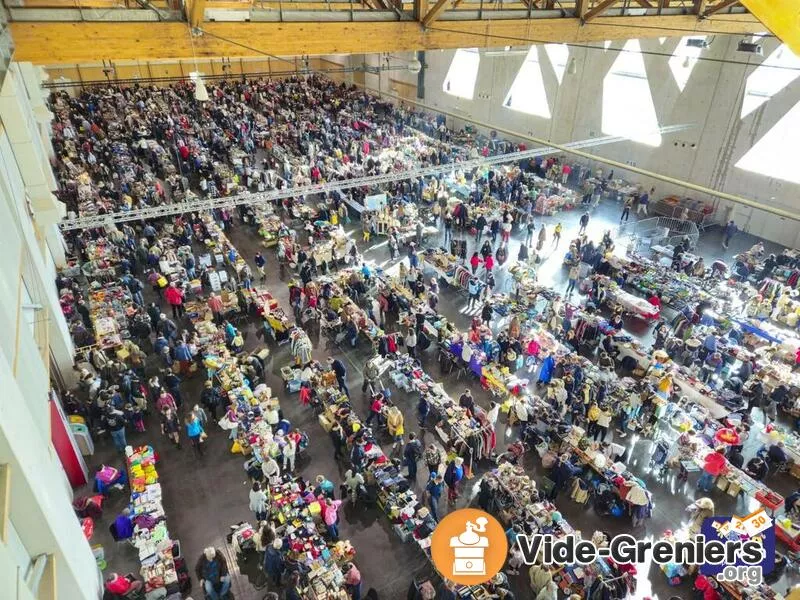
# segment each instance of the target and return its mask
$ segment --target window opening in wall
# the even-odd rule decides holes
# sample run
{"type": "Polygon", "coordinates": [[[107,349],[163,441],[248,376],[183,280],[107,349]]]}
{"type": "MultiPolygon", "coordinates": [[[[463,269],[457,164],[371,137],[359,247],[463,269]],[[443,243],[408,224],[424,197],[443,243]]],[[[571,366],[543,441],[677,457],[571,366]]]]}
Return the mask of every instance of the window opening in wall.
{"type": "Polygon", "coordinates": [[[800,57],[796,56],[786,45],[779,45],[751,74],[747,79],[742,107],[741,115],[742,119],[756,110],[800,76],[800,57]]]}
{"type": "Polygon", "coordinates": [[[545,49],[556,75],[559,85],[561,84],[568,65],[569,55],[569,50],[567,44],[546,44],[545,49]]]}
{"type": "Polygon", "coordinates": [[[452,61],[443,84],[443,91],[451,95],[471,100],[473,96],[478,73],[480,58],[479,52],[477,48],[470,48],[468,49],[458,49],[455,54],[452,61]]]}
{"type": "MultiPolygon", "coordinates": [[[[691,38],[687,36],[682,38],[672,56],[668,62],[670,69],[681,92],[683,92],[694,68],[704,48],[693,46],[688,46],[687,41],[691,38]]],[[[705,40],[707,36],[691,36],[692,39],[700,39],[705,40]]]]}
{"type": "Polygon", "coordinates": [[[800,170],[798,170],[795,151],[800,143],[800,103],[798,103],[777,122],[736,164],[737,168],[769,177],[795,183],[800,184],[800,170]]]}
{"type": "Polygon", "coordinates": [[[542,75],[538,46],[532,46],[529,51],[504,101],[504,106],[509,109],[549,119],[551,114],[542,75]]]}
{"type": "Polygon", "coordinates": [[[661,145],[662,138],[639,41],[635,39],[626,41],[624,49],[615,60],[603,82],[602,130],[605,134],[623,137],[639,143],[656,147],[661,145]]]}

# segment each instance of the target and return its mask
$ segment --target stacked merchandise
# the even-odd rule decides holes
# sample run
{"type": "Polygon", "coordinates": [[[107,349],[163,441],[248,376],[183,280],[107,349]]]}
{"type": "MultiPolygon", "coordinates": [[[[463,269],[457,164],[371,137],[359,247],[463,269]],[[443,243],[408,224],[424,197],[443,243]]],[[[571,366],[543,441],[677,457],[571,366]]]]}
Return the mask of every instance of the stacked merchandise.
{"type": "MultiPolygon", "coordinates": [[[[673,404],[667,407],[666,418],[672,427],[685,432],[691,427],[700,433],[694,437],[697,450],[693,457],[693,462],[702,470],[707,455],[715,451],[715,447],[723,443],[717,434],[724,427],[719,422],[706,418],[706,413],[701,409],[697,411],[677,409],[673,404]]],[[[784,498],[772,490],[762,482],[751,477],[742,470],[727,463],[724,472],[716,478],[715,486],[722,491],[726,491],[731,497],[736,497],[740,494],[753,499],[772,512],[784,504],[784,498]]]]}
{"type": "Polygon", "coordinates": [[[138,551],[141,565],[140,573],[144,582],[147,597],[165,597],[182,591],[188,583],[188,573],[183,560],[179,558],[177,550],[179,544],[171,538],[167,526],[162,501],[162,492],[155,467],[156,456],[152,446],[142,446],[135,449],[129,446],[126,450],[126,459],[131,490],[131,516],[134,526],[132,542],[138,551]]]}
{"type": "Polygon", "coordinates": [[[309,252],[315,260],[317,265],[321,265],[333,262],[334,252],[338,260],[346,256],[348,243],[349,239],[341,227],[335,228],[327,228],[328,239],[320,242],[316,242],[309,252]]]}
{"type": "MultiPolygon", "coordinates": [[[[375,439],[370,428],[365,426],[358,415],[353,411],[348,397],[341,393],[336,386],[335,375],[330,371],[323,371],[317,364],[313,365],[315,373],[310,381],[317,393],[322,409],[319,419],[321,426],[329,432],[335,423],[340,426],[351,448],[356,438],[362,442],[365,455],[365,466],[362,472],[368,487],[377,489],[376,501],[379,507],[389,518],[395,532],[402,541],[414,540],[430,560],[431,536],[436,523],[429,511],[421,502],[398,467],[389,460],[375,439]]],[[[289,367],[284,377],[293,377],[289,367]]]]}
{"type": "Polygon", "coordinates": [[[89,294],[89,309],[98,345],[103,349],[114,348],[122,345],[125,340],[131,338],[128,329],[128,316],[133,313],[134,309],[131,295],[127,287],[120,283],[115,283],[100,287],[96,282],[89,294]]]}
{"type": "MultiPolygon", "coordinates": [[[[529,532],[550,535],[557,539],[570,535],[579,535],[566,520],[552,503],[539,497],[535,484],[522,468],[508,463],[504,463],[484,477],[494,489],[492,512],[496,513],[501,521],[509,527],[516,525],[529,532]]],[[[588,596],[588,592],[600,578],[607,582],[619,577],[620,585],[603,597],[612,598],[625,598],[632,590],[633,582],[623,576],[605,561],[599,560],[589,565],[569,565],[550,569],[550,576],[564,594],[569,595],[575,593],[588,596]]],[[[540,576],[546,577],[546,573],[541,573],[540,576]]]]}
{"type": "Polygon", "coordinates": [[[349,286],[355,289],[360,288],[364,290],[370,282],[364,280],[364,277],[360,270],[352,267],[340,270],[331,277],[318,277],[317,281],[324,286],[329,286],[330,296],[328,303],[329,307],[338,313],[344,323],[354,323],[359,333],[364,335],[370,342],[375,343],[383,336],[383,331],[372,319],[344,290],[349,286]]]}
{"type": "Polygon", "coordinates": [[[494,429],[483,413],[479,412],[472,416],[446,393],[441,384],[435,382],[409,355],[399,355],[395,361],[395,367],[391,373],[391,380],[399,388],[409,392],[416,392],[427,399],[432,409],[438,416],[437,430],[446,426],[447,430],[440,434],[454,445],[459,442],[467,446],[472,462],[492,455],[496,445],[496,438],[494,429]]]}
{"type": "Polygon", "coordinates": [[[597,276],[598,280],[607,289],[607,302],[616,304],[620,306],[627,312],[635,316],[646,319],[657,319],[660,313],[659,308],[642,298],[625,291],[615,282],[604,276],[597,276]]]}
{"type": "Polygon", "coordinates": [[[450,254],[441,249],[427,249],[423,255],[423,260],[427,268],[435,272],[438,277],[449,282],[452,278],[458,265],[458,259],[456,254],[450,254]]]}
{"type": "Polygon", "coordinates": [[[348,541],[339,541],[330,548],[323,538],[319,528],[321,509],[320,504],[310,491],[310,485],[305,482],[290,481],[269,486],[270,500],[269,506],[270,520],[277,524],[276,532],[284,539],[284,552],[291,563],[299,565],[303,578],[301,584],[304,588],[304,597],[316,600],[345,600],[349,597],[344,588],[344,577],[342,566],[355,557],[355,550],[348,541]]]}
{"type": "Polygon", "coordinates": [[[280,217],[271,210],[267,213],[264,209],[258,211],[257,219],[259,224],[258,234],[263,238],[265,247],[268,247],[276,245],[284,227],[283,223],[280,217]]]}

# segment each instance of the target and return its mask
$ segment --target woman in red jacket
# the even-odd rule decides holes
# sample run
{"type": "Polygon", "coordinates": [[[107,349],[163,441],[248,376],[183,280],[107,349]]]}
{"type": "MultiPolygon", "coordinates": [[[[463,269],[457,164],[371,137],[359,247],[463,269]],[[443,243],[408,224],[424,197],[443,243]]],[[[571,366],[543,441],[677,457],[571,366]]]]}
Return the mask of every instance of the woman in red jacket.
{"type": "Polygon", "coordinates": [[[698,482],[698,488],[706,492],[710,492],[713,488],[714,480],[726,469],[727,463],[724,453],[724,448],[719,448],[708,454],[705,458],[703,468],[703,472],[698,482]]]}
{"type": "Polygon", "coordinates": [[[472,269],[472,274],[474,275],[479,267],[483,262],[477,252],[474,252],[470,260],[470,264],[472,269]]]}
{"type": "Polygon", "coordinates": [[[170,283],[164,294],[167,301],[172,308],[173,318],[178,318],[182,317],[185,311],[183,306],[184,296],[182,289],[178,288],[174,283],[170,283]]]}

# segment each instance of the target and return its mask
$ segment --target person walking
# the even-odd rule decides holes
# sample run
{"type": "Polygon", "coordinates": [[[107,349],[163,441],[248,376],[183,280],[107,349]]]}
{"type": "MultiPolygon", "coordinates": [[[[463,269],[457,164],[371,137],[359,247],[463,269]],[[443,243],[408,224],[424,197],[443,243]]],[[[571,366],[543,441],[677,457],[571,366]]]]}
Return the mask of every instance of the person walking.
{"type": "Polygon", "coordinates": [[[429,471],[429,478],[435,476],[439,471],[443,458],[442,453],[438,447],[435,444],[431,443],[424,453],[424,460],[429,471]]]}
{"type": "Polygon", "coordinates": [[[714,480],[725,470],[727,463],[725,456],[725,449],[721,447],[705,456],[704,460],[703,471],[697,483],[698,489],[705,492],[710,492],[713,488],[714,480]]]}
{"type": "Polygon", "coordinates": [[[586,230],[590,219],[590,216],[588,212],[584,212],[584,214],[580,217],[579,224],[580,226],[579,231],[579,235],[583,234],[586,230]]]}
{"type": "Polygon", "coordinates": [[[231,578],[225,557],[219,550],[213,547],[208,547],[204,551],[197,563],[195,570],[198,581],[199,580],[201,589],[204,589],[207,600],[221,600],[227,597],[231,584],[231,578]]]}
{"type": "Polygon", "coordinates": [[[632,200],[631,196],[626,196],[624,201],[623,208],[620,218],[620,223],[624,221],[627,223],[629,219],[630,210],[632,205],[632,200]]]}
{"type": "Polygon", "coordinates": [[[501,227],[501,244],[504,245],[508,244],[513,227],[513,223],[510,221],[504,221],[501,227]]]}
{"type": "Polygon", "coordinates": [[[116,450],[119,452],[124,452],[127,445],[124,413],[115,409],[112,404],[107,404],[102,421],[110,434],[116,450]]]}
{"type": "Polygon", "coordinates": [[[523,245],[528,246],[532,245],[533,241],[533,236],[535,229],[535,225],[533,216],[529,215],[527,219],[526,226],[526,236],[525,241],[523,245]]]}
{"type": "Polygon", "coordinates": [[[557,249],[560,239],[563,228],[562,224],[559,221],[556,225],[554,229],[553,240],[553,247],[557,249]]]}
{"type": "Polygon", "coordinates": [[[409,432],[409,440],[406,444],[403,451],[403,460],[404,464],[408,469],[408,478],[412,484],[416,481],[417,473],[417,463],[422,454],[422,444],[416,437],[415,432],[409,432]]]}
{"type": "Polygon", "coordinates": [[[723,231],[723,240],[722,244],[723,248],[727,249],[730,241],[733,236],[738,232],[738,228],[734,221],[735,220],[730,220],[726,225],[723,231]]]}
{"type": "Polygon", "coordinates": [[[281,538],[276,538],[265,550],[263,566],[264,572],[269,576],[276,587],[281,586],[281,579],[282,575],[285,570],[285,563],[282,550],[283,546],[283,542],[281,538]]]}
{"type": "Polygon", "coordinates": [[[650,195],[647,191],[640,196],[639,200],[639,204],[637,208],[637,215],[643,213],[646,217],[648,214],[648,206],[650,195]]]}
{"type": "Polygon", "coordinates": [[[351,600],[361,600],[361,582],[362,580],[360,571],[355,566],[352,562],[344,565],[342,570],[345,575],[344,580],[345,587],[349,594],[351,600]]]}
{"type": "Polygon", "coordinates": [[[183,306],[184,300],[184,294],[182,289],[178,287],[173,283],[170,283],[164,293],[165,298],[172,308],[173,319],[178,319],[182,317],[185,311],[183,306]]]}
{"type": "Polygon", "coordinates": [[[449,462],[444,475],[444,481],[447,486],[448,494],[448,502],[454,505],[459,495],[459,488],[460,482],[464,477],[463,458],[459,457],[455,457],[452,461],[449,462]]]}
{"type": "Polygon", "coordinates": [[[201,422],[193,412],[190,412],[185,418],[185,424],[186,432],[194,450],[199,456],[203,456],[203,437],[205,434],[201,422]]]}
{"type": "Polygon", "coordinates": [[[285,436],[286,442],[283,448],[283,471],[291,473],[294,472],[297,448],[297,444],[293,436],[285,436]]]}
{"type": "Polygon", "coordinates": [[[324,516],[324,521],[331,539],[335,542],[339,540],[338,525],[339,518],[338,515],[338,510],[342,503],[342,500],[333,500],[330,498],[326,498],[323,512],[324,516]]]}
{"type": "Polygon", "coordinates": [[[566,292],[566,296],[568,297],[571,295],[575,288],[577,281],[580,272],[578,264],[573,264],[570,268],[568,275],[568,284],[566,292]]]}
{"type": "Polygon", "coordinates": [[[341,360],[330,357],[328,359],[328,364],[335,374],[339,389],[341,391],[349,398],[349,390],[346,384],[346,379],[347,371],[345,366],[341,360]]]}
{"type": "Polygon", "coordinates": [[[537,250],[537,254],[541,252],[546,242],[546,227],[544,223],[543,223],[540,228],[538,236],[537,244],[536,248],[537,250]]]}
{"type": "Polygon", "coordinates": [[[181,449],[179,432],[180,430],[180,425],[177,413],[172,407],[167,407],[162,414],[161,427],[162,434],[167,436],[175,445],[177,449],[181,449]]]}
{"type": "Polygon", "coordinates": [[[417,358],[417,353],[416,349],[417,343],[417,336],[413,328],[409,329],[404,339],[404,343],[407,349],[409,355],[413,358],[417,358]]]}
{"type": "Polygon", "coordinates": [[[439,522],[438,507],[444,488],[444,480],[437,472],[428,482],[425,489],[425,493],[431,513],[435,521],[439,522]]]}
{"type": "Polygon", "coordinates": [[[393,440],[392,451],[402,446],[404,433],[404,419],[402,411],[396,406],[391,406],[387,412],[387,427],[389,434],[393,440]]]}
{"type": "Polygon", "coordinates": [[[266,272],[265,268],[266,264],[266,260],[263,255],[259,252],[257,252],[254,258],[255,263],[261,280],[263,283],[266,279],[266,272]]]}
{"type": "Polygon", "coordinates": [[[476,277],[472,277],[468,283],[468,287],[469,299],[467,308],[470,309],[474,308],[478,301],[480,296],[481,286],[479,281],[476,277]]]}
{"type": "Polygon", "coordinates": [[[261,487],[260,482],[254,482],[249,493],[249,508],[255,515],[257,522],[265,521],[267,517],[267,506],[268,498],[266,492],[261,487]]]}

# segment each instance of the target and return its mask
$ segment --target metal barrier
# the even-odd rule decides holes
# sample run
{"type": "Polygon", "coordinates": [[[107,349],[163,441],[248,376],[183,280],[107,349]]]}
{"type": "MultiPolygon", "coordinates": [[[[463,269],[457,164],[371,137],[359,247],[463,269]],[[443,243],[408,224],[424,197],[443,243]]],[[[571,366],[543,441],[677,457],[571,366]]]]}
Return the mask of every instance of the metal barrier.
{"type": "Polygon", "coordinates": [[[689,209],[684,205],[659,201],[652,208],[653,212],[659,215],[676,219],[690,221],[694,223],[700,232],[716,223],[716,211],[706,212],[689,209]]]}
{"type": "Polygon", "coordinates": [[[676,219],[676,218],[660,216],[637,221],[629,235],[628,253],[641,253],[655,245],[675,245],[681,242],[684,238],[688,237],[692,248],[697,245],[700,232],[696,224],[692,221],[676,219]]]}

